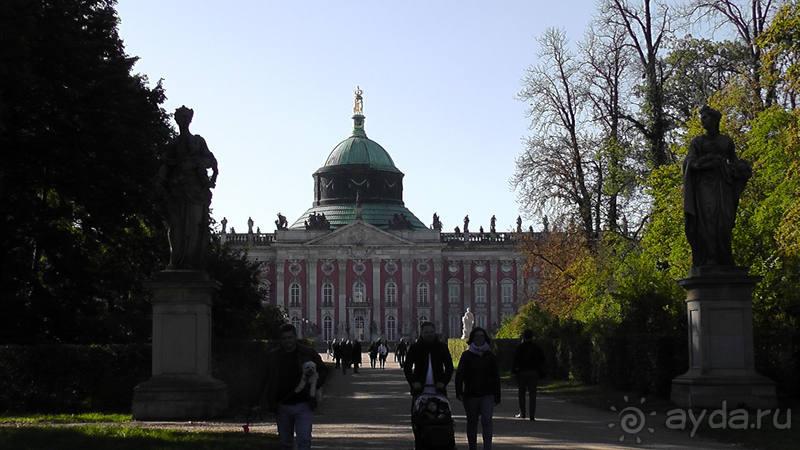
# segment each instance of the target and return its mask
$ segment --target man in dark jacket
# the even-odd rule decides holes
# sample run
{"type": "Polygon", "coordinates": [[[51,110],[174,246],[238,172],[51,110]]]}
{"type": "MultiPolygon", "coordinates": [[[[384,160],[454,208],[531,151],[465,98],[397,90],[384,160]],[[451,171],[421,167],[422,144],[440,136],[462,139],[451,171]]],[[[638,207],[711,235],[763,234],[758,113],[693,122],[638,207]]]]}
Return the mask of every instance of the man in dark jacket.
{"type": "Polygon", "coordinates": [[[319,378],[316,385],[317,389],[324,384],[328,371],[320,356],[314,349],[297,344],[297,335],[296,328],[290,324],[285,324],[280,328],[281,338],[281,347],[267,353],[267,375],[265,381],[266,392],[270,411],[275,413],[281,449],[292,449],[295,432],[297,436],[297,450],[310,449],[313,417],[312,407],[309,396],[310,386],[306,386],[299,392],[294,392],[302,377],[302,365],[309,361],[314,361],[319,378]]]}
{"type": "Polygon", "coordinates": [[[516,376],[518,387],[518,397],[520,413],[515,416],[518,418],[526,419],[526,391],[529,391],[530,403],[530,420],[535,421],[537,387],[539,379],[545,376],[545,355],[541,348],[533,342],[533,330],[527,329],[523,333],[522,338],[522,342],[517,346],[513,360],[511,372],[516,376]]]}
{"type": "Polygon", "coordinates": [[[452,358],[447,345],[437,339],[434,323],[424,322],[421,326],[420,331],[421,335],[419,339],[409,347],[403,369],[405,377],[411,388],[411,395],[415,396],[423,392],[433,393],[438,392],[446,393],[446,385],[450,382],[454,370],[452,358]]]}

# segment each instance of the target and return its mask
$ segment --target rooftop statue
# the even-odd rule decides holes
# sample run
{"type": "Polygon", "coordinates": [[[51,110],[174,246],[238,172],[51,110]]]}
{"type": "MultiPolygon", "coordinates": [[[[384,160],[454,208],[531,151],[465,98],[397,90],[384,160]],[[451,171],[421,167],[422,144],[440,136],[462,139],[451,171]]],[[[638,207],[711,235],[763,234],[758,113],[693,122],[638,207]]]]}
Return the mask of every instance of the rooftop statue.
{"type": "Polygon", "coordinates": [[[363,92],[358,85],[357,88],[354,92],[354,105],[353,109],[354,115],[363,115],[363,92]]]}
{"type": "Polygon", "coordinates": [[[468,215],[464,217],[464,233],[468,233],[469,231],[468,226],[470,221],[468,215]]]}
{"type": "Polygon", "coordinates": [[[433,230],[441,231],[443,225],[437,213],[433,213],[433,222],[431,226],[433,230]]]}
{"type": "Polygon", "coordinates": [[[189,126],[193,117],[193,110],[183,106],[175,111],[174,118],[179,127],[180,135],[169,142],[162,158],[162,164],[156,179],[156,190],[166,207],[168,231],[170,247],[170,260],[167,270],[202,270],[209,220],[209,207],[212,195],[210,189],[215,187],[218,172],[217,161],[202,137],[190,133],[189,126]],[[207,168],[212,170],[212,176],[208,176],[207,168]]]}
{"type": "Polygon", "coordinates": [[[493,215],[490,220],[490,232],[492,233],[496,233],[496,219],[495,215],[493,215]]]}
{"type": "Polygon", "coordinates": [[[722,113],[705,105],[699,111],[702,125],[706,133],[693,138],[690,143],[688,153],[683,163],[683,184],[685,232],[692,251],[692,266],[734,265],[731,241],[739,199],[752,172],[750,164],[737,158],[733,141],[729,136],[720,134],[719,127],[722,113]]]}
{"type": "Polygon", "coordinates": [[[278,216],[278,218],[275,222],[276,226],[278,230],[284,230],[288,228],[288,223],[286,217],[282,215],[283,214],[279,212],[277,216],[278,216]]]}

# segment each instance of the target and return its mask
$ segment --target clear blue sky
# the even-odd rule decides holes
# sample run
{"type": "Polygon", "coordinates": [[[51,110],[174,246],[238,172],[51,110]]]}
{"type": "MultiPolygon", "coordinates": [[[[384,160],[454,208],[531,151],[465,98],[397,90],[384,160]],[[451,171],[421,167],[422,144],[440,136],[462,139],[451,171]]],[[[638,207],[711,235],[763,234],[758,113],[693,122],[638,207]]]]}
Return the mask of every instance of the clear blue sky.
{"type": "Polygon", "coordinates": [[[121,20],[120,33],[128,54],[140,58],[133,71],[148,75],[152,84],[162,78],[168,99],[164,107],[170,113],[183,104],[195,110],[191,131],[204,137],[219,162],[220,172],[211,207],[217,222],[224,217],[239,231],[245,231],[249,216],[262,231],[272,231],[278,211],[292,223],[313,203],[313,173],[321,166],[334,146],[350,135],[353,91],[359,85],[363,91],[367,135],[385,148],[404,175],[404,204],[427,225],[436,211],[448,232],[461,225],[465,214],[470,216],[470,229],[489,228],[489,217],[496,214],[498,231],[511,230],[519,213],[526,227],[542,228],[540,218],[520,210],[508,182],[514,171],[514,159],[524,150],[520,139],[528,134],[524,103],[515,100],[525,69],[536,62],[537,38],[549,27],[564,28],[573,43],[581,39],[595,8],[592,0],[440,1],[307,1],[303,0],[191,1],[121,0],[117,6],[121,20]]]}

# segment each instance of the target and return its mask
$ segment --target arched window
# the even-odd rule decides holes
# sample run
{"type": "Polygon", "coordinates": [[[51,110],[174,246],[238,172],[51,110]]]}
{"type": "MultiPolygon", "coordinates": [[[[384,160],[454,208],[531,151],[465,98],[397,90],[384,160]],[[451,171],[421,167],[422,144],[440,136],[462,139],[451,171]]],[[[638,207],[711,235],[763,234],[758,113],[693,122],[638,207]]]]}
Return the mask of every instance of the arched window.
{"type": "Polygon", "coordinates": [[[326,316],[323,320],[323,340],[327,341],[331,341],[333,338],[333,320],[331,316],[326,316]]]}
{"type": "Polygon", "coordinates": [[[289,302],[291,307],[301,307],[301,285],[297,282],[291,282],[289,289],[289,302]]]}
{"type": "Polygon", "coordinates": [[[397,300],[397,284],[393,279],[386,282],[385,289],[385,296],[386,304],[396,304],[397,300]]]}
{"type": "Polygon", "coordinates": [[[486,316],[485,316],[481,314],[476,316],[476,325],[479,327],[486,329],[486,316]]]}
{"type": "Polygon", "coordinates": [[[365,341],[365,320],[363,316],[357,316],[355,319],[355,339],[361,341],[365,341]]]}
{"type": "Polygon", "coordinates": [[[456,339],[461,337],[461,320],[459,316],[455,314],[451,314],[450,317],[449,324],[450,338],[456,339]]]}
{"type": "Polygon", "coordinates": [[[427,280],[421,280],[417,287],[417,297],[418,305],[423,306],[429,306],[429,286],[427,280]]]}
{"type": "Polygon", "coordinates": [[[387,326],[386,324],[387,340],[391,342],[396,339],[396,320],[394,316],[388,316],[386,320],[387,326]]]}
{"type": "Polygon", "coordinates": [[[334,306],[334,287],[332,282],[325,280],[322,285],[322,306],[334,306]]]}
{"type": "Polygon", "coordinates": [[[291,317],[291,323],[296,329],[298,333],[298,337],[302,337],[302,333],[301,320],[299,317],[295,316],[291,317]]]}
{"type": "Polygon", "coordinates": [[[353,286],[353,302],[365,302],[365,293],[366,291],[364,282],[358,279],[353,286]]]}
{"type": "Polygon", "coordinates": [[[418,330],[421,334],[421,325],[424,323],[429,321],[428,317],[423,315],[418,317],[418,330]]]}

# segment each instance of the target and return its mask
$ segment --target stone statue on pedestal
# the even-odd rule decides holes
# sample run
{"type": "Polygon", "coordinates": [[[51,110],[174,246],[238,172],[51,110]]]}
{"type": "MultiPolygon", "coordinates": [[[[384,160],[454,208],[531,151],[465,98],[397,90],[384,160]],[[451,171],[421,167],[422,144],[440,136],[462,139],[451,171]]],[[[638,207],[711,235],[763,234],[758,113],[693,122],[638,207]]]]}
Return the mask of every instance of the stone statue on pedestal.
{"type": "Polygon", "coordinates": [[[202,136],[190,134],[189,127],[194,111],[183,106],[176,110],[174,118],[180,129],[180,135],[169,142],[165,153],[162,157],[162,164],[156,179],[156,190],[166,207],[170,248],[170,260],[167,270],[201,270],[207,238],[211,197],[211,188],[215,187],[218,171],[217,162],[202,136]],[[207,169],[212,169],[212,174],[209,179],[207,169]]]}
{"type": "Polygon", "coordinates": [[[750,163],[737,159],[733,141],[729,136],[720,134],[719,129],[721,113],[705,105],[700,111],[701,122],[707,133],[692,139],[687,156],[683,163],[683,177],[685,232],[692,251],[692,267],[723,265],[730,266],[735,265],[732,253],[731,241],[739,199],[747,181],[753,175],[750,163]]]}

